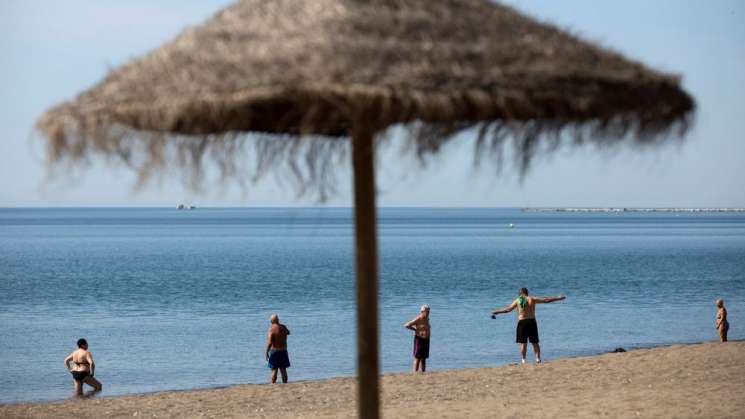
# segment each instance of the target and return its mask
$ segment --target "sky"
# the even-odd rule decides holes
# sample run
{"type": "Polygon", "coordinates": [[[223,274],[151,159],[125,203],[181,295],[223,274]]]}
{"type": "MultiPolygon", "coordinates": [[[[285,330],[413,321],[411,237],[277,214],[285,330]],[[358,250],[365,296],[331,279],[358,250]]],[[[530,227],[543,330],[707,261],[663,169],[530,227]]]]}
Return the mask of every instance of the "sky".
{"type": "MultiPolygon", "coordinates": [[[[659,70],[682,75],[683,86],[697,101],[696,121],[685,142],[643,151],[622,148],[610,151],[589,147],[564,149],[552,156],[539,159],[523,180],[511,169],[497,175],[490,164],[473,168],[472,136],[464,135],[423,168],[412,159],[400,157],[394,146],[384,151],[378,166],[379,206],[460,207],[745,207],[745,24],[745,2],[737,0],[635,0],[613,1],[581,0],[512,0],[507,3],[532,16],[567,29],[585,39],[620,52],[659,70]]],[[[141,55],[173,38],[184,28],[202,22],[231,1],[224,0],[3,0],[0,4],[0,130],[0,207],[113,206],[173,206],[182,202],[202,206],[318,206],[315,196],[299,196],[290,184],[269,177],[263,182],[243,189],[234,184],[208,185],[203,192],[194,192],[177,176],[162,177],[135,191],[136,174],[120,165],[94,159],[85,169],[49,178],[42,141],[34,130],[35,121],[48,108],[95,84],[111,69],[141,55]]],[[[338,191],[324,206],[349,206],[353,203],[349,167],[340,169],[338,191]]]]}

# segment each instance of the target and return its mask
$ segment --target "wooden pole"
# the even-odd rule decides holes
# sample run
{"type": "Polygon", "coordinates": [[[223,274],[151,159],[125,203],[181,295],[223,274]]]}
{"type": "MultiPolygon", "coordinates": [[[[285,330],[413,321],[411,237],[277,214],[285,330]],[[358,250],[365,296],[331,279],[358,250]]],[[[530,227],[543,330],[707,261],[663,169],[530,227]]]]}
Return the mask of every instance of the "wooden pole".
{"type": "Polygon", "coordinates": [[[352,130],[352,153],[354,180],[355,212],[357,325],[358,381],[358,411],[360,419],[379,419],[379,373],[378,344],[378,284],[375,175],[374,170],[374,131],[369,123],[362,118],[358,118],[352,130]]]}

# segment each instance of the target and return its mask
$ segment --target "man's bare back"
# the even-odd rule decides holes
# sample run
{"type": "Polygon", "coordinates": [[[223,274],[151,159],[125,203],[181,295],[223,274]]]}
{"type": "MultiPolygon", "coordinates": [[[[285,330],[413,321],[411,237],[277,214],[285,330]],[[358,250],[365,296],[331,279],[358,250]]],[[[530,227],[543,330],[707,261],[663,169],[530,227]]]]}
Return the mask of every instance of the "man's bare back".
{"type": "Polygon", "coordinates": [[[507,307],[503,309],[498,309],[492,312],[493,316],[497,314],[506,313],[518,308],[518,320],[534,319],[536,318],[535,311],[536,304],[544,304],[563,300],[567,297],[562,296],[556,297],[548,297],[544,298],[538,297],[521,296],[516,299],[507,307]],[[520,304],[520,299],[524,299],[525,303],[524,306],[520,304]]]}
{"type": "Polygon", "coordinates": [[[290,332],[285,325],[281,324],[272,324],[270,328],[268,333],[269,337],[269,349],[278,350],[287,350],[287,338],[290,332]]]}
{"type": "Polygon", "coordinates": [[[527,301],[525,307],[521,307],[518,300],[515,300],[515,303],[517,303],[518,313],[518,320],[531,319],[535,319],[535,311],[536,299],[532,297],[527,297],[526,299],[527,301]]]}

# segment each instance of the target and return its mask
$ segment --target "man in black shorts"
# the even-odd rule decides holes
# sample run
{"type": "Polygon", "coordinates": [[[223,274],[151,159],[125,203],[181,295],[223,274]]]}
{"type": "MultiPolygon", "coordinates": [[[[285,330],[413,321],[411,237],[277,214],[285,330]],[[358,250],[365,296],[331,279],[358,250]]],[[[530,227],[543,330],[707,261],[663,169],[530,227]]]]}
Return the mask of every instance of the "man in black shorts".
{"type": "Polygon", "coordinates": [[[521,288],[518,296],[508,307],[501,309],[497,309],[492,312],[492,318],[496,318],[496,314],[507,313],[518,307],[518,321],[516,333],[516,342],[520,344],[521,361],[524,365],[527,351],[527,343],[529,340],[533,347],[537,363],[541,363],[539,340],[537,323],[535,317],[535,304],[548,303],[564,300],[565,296],[543,298],[535,297],[530,297],[527,288],[521,288]]]}

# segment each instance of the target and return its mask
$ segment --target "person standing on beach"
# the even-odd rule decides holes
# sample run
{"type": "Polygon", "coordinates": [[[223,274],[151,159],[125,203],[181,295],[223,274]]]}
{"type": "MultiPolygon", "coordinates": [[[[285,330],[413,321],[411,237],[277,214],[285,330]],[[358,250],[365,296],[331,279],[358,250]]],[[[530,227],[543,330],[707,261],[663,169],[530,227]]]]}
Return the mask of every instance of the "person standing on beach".
{"type": "Polygon", "coordinates": [[[429,320],[430,307],[426,304],[421,307],[419,315],[412,320],[403,325],[404,327],[415,332],[414,337],[413,357],[414,357],[413,371],[418,372],[420,368],[422,373],[426,372],[426,363],[429,356],[430,338],[431,330],[429,320]]]}
{"type": "Polygon", "coordinates": [[[518,297],[508,307],[501,309],[497,309],[492,312],[492,319],[495,319],[497,314],[512,312],[516,308],[518,308],[518,322],[516,332],[516,342],[520,344],[521,361],[524,365],[527,351],[527,343],[529,340],[533,347],[536,359],[536,363],[541,363],[539,340],[537,322],[535,316],[535,308],[536,304],[550,303],[563,300],[567,297],[563,296],[543,298],[534,297],[530,297],[527,288],[521,288],[518,297]]]}
{"type": "Polygon", "coordinates": [[[83,396],[83,383],[87,384],[93,388],[95,393],[102,391],[102,385],[98,380],[94,378],[95,366],[91,352],[88,351],[88,344],[86,340],[82,338],[77,341],[78,349],[69,354],[64,360],[65,367],[71,373],[74,380],[74,391],[76,396],[83,396]],[[71,368],[70,363],[76,364],[71,368]]]}
{"type": "Polygon", "coordinates": [[[716,322],[716,327],[719,333],[721,343],[722,342],[727,342],[727,336],[729,328],[729,324],[727,318],[727,311],[724,305],[724,301],[721,299],[717,299],[715,303],[718,309],[717,313],[716,322]]]}
{"type": "Polygon", "coordinates": [[[287,369],[290,365],[287,347],[287,338],[290,334],[289,328],[279,322],[279,318],[277,314],[272,314],[270,318],[271,325],[269,330],[265,355],[269,367],[272,371],[271,376],[271,384],[276,383],[278,370],[280,371],[283,384],[288,382],[287,369]]]}

